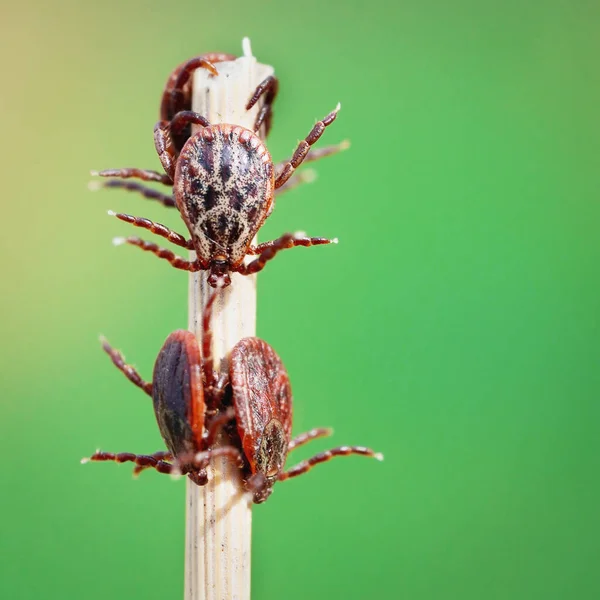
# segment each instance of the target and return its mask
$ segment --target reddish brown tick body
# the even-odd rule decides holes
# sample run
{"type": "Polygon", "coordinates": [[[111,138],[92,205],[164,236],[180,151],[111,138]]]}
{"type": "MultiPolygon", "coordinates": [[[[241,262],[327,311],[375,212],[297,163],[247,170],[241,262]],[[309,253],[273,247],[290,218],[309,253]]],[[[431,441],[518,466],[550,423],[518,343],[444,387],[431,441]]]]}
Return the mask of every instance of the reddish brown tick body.
{"type": "MultiPolygon", "coordinates": [[[[143,218],[120,213],[115,215],[120,219],[153,232],[184,248],[196,251],[196,260],[186,260],[155,244],[132,237],[120,241],[134,245],[169,262],[176,268],[189,271],[209,270],[209,282],[213,287],[230,285],[230,271],[247,275],[258,272],[281,250],[292,247],[328,244],[337,240],[286,234],[275,240],[254,246],[252,240],[274,207],[274,192],[288,181],[298,166],[306,159],[310,149],[336,117],[340,106],[316,124],[306,138],[300,142],[291,158],[276,166],[258,134],[262,127],[268,132],[271,120],[271,106],[277,90],[277,79],[270,75],[259,85],[248,101],[246,108],[250,109],[264,96],[264,103],[256,118],[253,131],[233,124],[211,124],[201,115],[190,110],[190,79],[195,68],[204,67],[217,76],[216,68],[209,59],[230,60],[230,55],[213,55],[197,57],[178,67],[168,80],[161,104],[161,120],[156,124],[154,132],[155,146],[165,174],[139,169],[113,169],[100,172],[101,177],[132,178],[158,182],[173,187],[174,198],[135,184],[113,184],[112,187],[123,187],[160,201],[169,206],[176,204],[192,237],[188,239],[162,225],[143,218]],[[246,255],[259,255],[252,263],[244,264],[246,255]],[[192,124],[202,128],[192,136],[189,132],[192,124]]],[[[317,150],[308,160],[327,156],[347,146],[343,145],[317,150]]]]}
{"type": "Polygon", "coordinates": [[[212,370],[212,360],[209,356],[210,334],[208,326],[214,293],[203,316],[203,337],[202,352],[208,358],[201,360],[199,345],[191,332],[177,330],[167,338],[156,360],[152,384],[144,382],[136,371],[124,362],[120,354],[104,342],[104,347],[116,366],[135,384],[152,396],[156,418],[168,452],[158,452],[152,455],[118,454],[97,451],[90,460],[97,461],[135,462],[135,473],[151,467],[162,473],[182,472],[198,485],[203,485],[208,481],[206,468],[211,457],[226,455],[239,463],[247,490],[251,492],[255,503],[264,502],[271,493],[274,483],[303,474],[319,463],[328,461],[335,456],[355,454],[382,458],[369,448],[345,446],[322,452],[286,471],[284,467],[288,452],[311,440],[332,434],[330,429],[318,428],[291,439],[292,419],[292,396],[288,375],[278,355],[266,342],[254,337],[242,339],[232,350],[228,374],[217,376],[212,370]],[[223,428],[229,433],[230,444],[213,447],[219,431],[223,428]]]}

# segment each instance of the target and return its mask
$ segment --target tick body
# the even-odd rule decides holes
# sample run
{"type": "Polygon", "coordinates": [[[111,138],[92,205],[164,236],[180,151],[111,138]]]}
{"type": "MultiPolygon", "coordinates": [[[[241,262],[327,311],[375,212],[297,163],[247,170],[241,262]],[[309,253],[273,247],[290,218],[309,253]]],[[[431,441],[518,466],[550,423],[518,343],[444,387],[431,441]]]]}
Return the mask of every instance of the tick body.
{"type": "Polygon", "coordinates": [[[202,324],[204,329],[202,352],[194,335],[190,331],[178,330],[169,335],[159,353],[154,367],[152,383],[145,382],[133,367],[125,363],[121,354],[104,341],[103,347],[117,368],[123,372],[128,379],[152,397],[154,410],[158,426],[168,451],[162,451],[149,455],[97,452],[90,459],[96,461],[135,462],[137,473],[149,467],[163,473],[184,473],[199,486],[207,483],[206,466],[213,457],[225,455],[243,464],[241,454],[236,447],[225,445],[213,447],[220,431],[234,416],[233,409],[228,409],[222,404],[226,380],[212,371],[212,359],[209,353],[211,337],[208,325],[214,294],[207,306],[207,312],[202,324]]]}
{"type": "MultiPolygon", "coordinates": [[[[320,453],[285,471],[284,467],[288,452],[314,439],[331,435],[331,430],[326,428],[313,429],[292,439],[292,394],[288,375],[280,358],[271,346],[259,338],[251,337],[240,340],[231,351],[228,371],[220,375],[212,372],[212,359],[200,359],[200,349],[193,335],[186,331],[176,331],[168,337],[156,360],[152,384],[144,382],[134,369],[124,362],[120,354],[105,343],[104,347],[116,366],[135,384],[152,396],[158,425],[168,450],[149,455],[125,453],[116,454],[98,451],[90,459],[95,461],[135,462],[137,472],[151,467],[162,473],[182,472],[198,485],[203,485],[209,480],[205,469],[214,456],[227,456],[239,465],[246,489],[252,494],[254,503],[262,503],[269,497],[275,483],[303,474],[316,465],[337,456],[356,454],[382,459],[381,455],[368,448],[360,446],[343,446],[320,453]],[[229,434],[229,445],[213,446],[222,428],[229,434]]],[[[208,326],[214,293],[203,318],[203,334],[202,353],[208,357],[211,339],[208,326]]]]}
{"type": "Polygon", "coordinates": [[[204,128],[186,143],[178,160],[174,178],[174,189],[176,203],[192,237],[194,247],[202,268],[211,271],[209,282],[214,286],[221,276],[228,283],[228,271],[240,268],[256,233],[268,215],[273,205],[274,173],[270,154],[258,137],[248,130],[238,126],[221,125],[204,128]]]}
{"type": "Polygon", "coordinates": [[[219,77],[217,67],[208,58],[227,59],[228,55],[204,55],[179,66],[169,78],[161,103],[161,120],[156,124],[154,132],[155,147],[165,174],[141,169],[113,169],[100,172],[99,176],[124,179],[136,178],[172,186],[174,197],[162,194],[134,183],[114,184],[110,187],[123,187],[179,209],[190,234],[189,239],[147,219],[119,213],[115,216],[138,227],[147,229],[197,254],[195,260],[187,260],[153,243],[131,237],[119,240],[154,254],[180,270],[194,271],[209,270],[209,283],[214,287],[230,285],[230,272],[248,275],[259,272],[280,251],[287,248],[328,244],[337,241],[325,238],[301,236],[288,233],[275,240],[254,246],[251,242],[274,207],[274,193],[285,186],[295,171],[303,162],[332,154],[347,147],[346,143],[316,151],[309,157],[310,149],[336,117],[340,106],[316,123],[306,138],[300,142],[290,159],[276,165],[258,134],[266,135],[271,121],[271,106],[277,90],[277,80],[272,75],[261,82],[247,101],[246,108],[251,109],[262,97],[263,101],[252,130],[233,124],[212,124],[201,115],[190,110],[190,79],[194,70],[201,67],[208,69],[214,77],[219,77]],[[247,255],[258,256],[249,263],[243,262],[247,255]],[[192,125],[200,128],[194,135],[190,133],[192,125]]]}

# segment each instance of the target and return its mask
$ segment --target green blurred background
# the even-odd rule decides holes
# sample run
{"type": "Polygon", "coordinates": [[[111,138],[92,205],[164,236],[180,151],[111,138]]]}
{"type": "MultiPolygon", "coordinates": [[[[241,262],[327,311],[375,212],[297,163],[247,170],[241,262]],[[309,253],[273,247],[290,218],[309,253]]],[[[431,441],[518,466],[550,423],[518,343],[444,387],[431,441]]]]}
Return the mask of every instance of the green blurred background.
{"type": "MultiPolygon", "coordinates": [[[[2,252],[0,424],[2,460],[0,598],[180,598],[183,592],[184,484],[150,473],[133,482],[129,466],[78,464],[95,449],[148,452],[162,448],[149,400],[119,375],[98,347],[97,336],[102,331],[149,379],[155,355],[169,332],[186,324],[186,276],[131,248],[112,248],[110,238],[131,233],[129,227],[105,216],[108,208],[146,216],[182,230],[177,214],[124,192],[88,192],[89,169],[126,166],[159,167],[151,139],[162,87],[169,71],[186,57],[209,51],[240,52],[240,39],[247,34],[260,61],[274,65],[281,83],[269,148],[276,159],[286,158],[313,123],[342,101],[342,112],[323,143],[352,139],[352,150],[318,164],[319,180],[285,195],[261,233],[262,241],[295,229],[340,238],[340,246],[287,252],[259,276],[259,334],[277,348],[288,368],[295,391],[295,432],[330,424],[337,430],[332,443],[368,444],[386,453],[385,463],[345,458],[276,488],[271,500],[253,510],[253,598],[553,599],[599,597],[599,418],[599,153],[598,3],[580,1],[497,2],[413,0],[403,2],[177,2],[44,3],[37,1],[2,6],[2,252]]],[[[323,440],[294,458],[331,445],[323,440]]]]}

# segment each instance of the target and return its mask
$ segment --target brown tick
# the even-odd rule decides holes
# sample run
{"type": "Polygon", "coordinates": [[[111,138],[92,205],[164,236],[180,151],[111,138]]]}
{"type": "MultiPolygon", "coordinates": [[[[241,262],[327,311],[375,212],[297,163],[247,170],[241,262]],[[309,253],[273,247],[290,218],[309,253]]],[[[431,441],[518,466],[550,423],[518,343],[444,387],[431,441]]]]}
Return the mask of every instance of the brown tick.
{"type": "MultiPolygon", "coordinates": [[[[269,130],[271,115],[271,105],[277,90],[277,80],[271,75],[260,84],[247,102],[246,108],[250,110],[263,95],[266,100],[256,119],[253,131],[233,124],[210,124],[202,115],[185,109],[189,104],[189,80],[194,70],[202,66],[216,75],[216,68],[208,58],[225,57],[230,55],[205,55],[191,60],[176,69],[167,83],[161,105],[161,120],[155,125],[154,136],[155,146],[165,173],[133,168],[105,170],[94,174],[123,179],[135,178],[162,183],[173,187],[174,198],[134,184],[113,185],[142,193],[146,197],[156,199],[168,206],[177,205],[191,236],[190,240],[162,225],[143,218],[120,213],[114,215],[120,219],[164,237],[180,247],[196,251],[196,260],[189,261],[155,244],[133,237],[118,239],[116,243],[129,243],[168,261],[176,268],[189,271],[209,270],[209,282],[213,287],[230,285],[230,271],[246,275],[259,272],[281,249],[334,243],[338,240],[286,234],[275,240],[254,246],[252,240],[274,207],[274,192],[285,184],[307,156],[311,147],[336,118],[339,106],[314,126],[308,136],[299,143],[291,158],[275,166],[267,149],[257,134],[263,125],[269,130]],[[259,255],[252,263],[244,264],[245,255],[259,255]],[[200,130],[188,137],[190,125],[201,126],[200,130]]],[[[313,152],[308,161],[329,155],[347,147],[346,143],[313,152]]]]}
{"type": "Polygon", "coordinates": [[[271,494],[274,483],[304,474],[315,465],[337,456],[356,454],[382,459],[382,455],[362,446],[343,446],[319,453],[284,472],[287,453],[314,439],[331,435],[331,429],[316,428],[291,439],[292,419],[292,397],[289,379],[281,360],[271,346],[256,337],[244,338],[233,347],[227,374],[216,375],[209,352],[211,337],[209,325],[214,293],[206,306],[203,321],[202,359],[196,338],[189,331],[176,331],[168,337],[159,354],[155,365],[152,383],[145,382],[133,367],[125,363],[120,353],[103,341],[103,347],[119,370],[132,382],[152,397],[158,425],[168,450],[148,455],[98,452],[81,462],[97,461],[134,462],[136,474],[147,468],[153,468],[162,473],[183,473],[200,486],[208,481],[206,470],[209,460],[217,456],[228,456],[240,465],[246,489],[251,492],[255,503],[264,502],[271,494]],[[212,447],[222,427],[229,434],[230,445],[212,447]]]}

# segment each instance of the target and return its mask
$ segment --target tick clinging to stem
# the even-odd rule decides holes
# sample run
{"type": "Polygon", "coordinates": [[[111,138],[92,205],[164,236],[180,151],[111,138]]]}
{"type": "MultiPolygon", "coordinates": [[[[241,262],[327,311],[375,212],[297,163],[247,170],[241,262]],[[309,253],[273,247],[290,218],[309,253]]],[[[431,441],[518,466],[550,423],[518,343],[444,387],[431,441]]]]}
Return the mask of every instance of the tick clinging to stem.
{"type": "MultiPolygon", "coordinates": [[[[217,70],[205,57],[199,57],[178,68],[167,84],[161,107],[161,117],[167,117],[156,124],[154,132],[155,147],[166,174],[134,168],[106,170],[95,174],[105,177],[134,178],[162,183],[173,187],[174,201],[188,228],[191,239],[187,239],[164,226],[144,218],[119,213],[115,216],[136,226],[147,229],[181,247],[196,251],[196,260],[187,260],[153,243],[132,236],[121,240],[165,259],[178,269],[190,271],[209,270],[209,285],[230,285],[230,271],[246,275],[258,272],[283,248],[329,244],[338,240],[286,234],[275,240],[254,246],[252,240],[274,207],[274,191],[283,186],[307,157],[310,149],[336,117],[340,106],[316,123],[306,138],[300,142],[290,159],[275,166],[266,147],[257,134],[262,126],[270,126],[271,106],[277,87],[277,80],[272,76],[263,81],[249,99],[246,108],[250,109],[264,96],[265,101],[255,120],[254,131],[232,124],[211,124],[201,115],[190,110],[178,110],[188,105],[187,87],[192,71],[200,66],[217,70]],[[191,124],[201,128],[194,134],[186,137],[191,124]],[[256,259],[245,265],[245,255],[257,255],[256,259]]],[[[313,159],[331,154],[348,146],[344,144],[314,152],[313,159]]],[[[149,197],[159,199],[160,194],[139,187],[134,189],[149,197]]],[[[162,196],[163,203],[169,205],[169,196],[162,196]]]]}
{"type": "Polygon", "coordinates": [[[168,450],[149,455],[98,452],[81,462],[97,461],[134,462],[136,473],[151,467],[162,473],[184,473],[196,484],[203,485],[208,481],[206,468],[211,458],[226,455],[240,465],[246,489],[252,493],[254,502],[261,503],[267,499],[275,482],[285,480],[305,473],[315,465],[335,457],[356,454],[382,459],[381,455],[368,448],[359,446],[343,446],[319,453],[284,472],[284,466],[288,452],[314,439],[330,435],[331,429],[317,428],[291,439],[292,419],[292,397],[289,378],[280,358],[266,342],[254,337],[244,338],[233,347],[227,373],[215,373],[210,353],[211,337],[209,324],[216,291],[208,301],[203,318],[202,356],[198,343],[192,333],[183,330],[172,333],[167,339],[156,360],[152,383],[145,382],[133,367],[125,363],[120,353],[103,341],[103,347],[119,370],[132,382],[152,397],[158,425],[168,450]],[[213,446],[221,429],[229,434],[230,441],[225,445],[213,446]]]}

